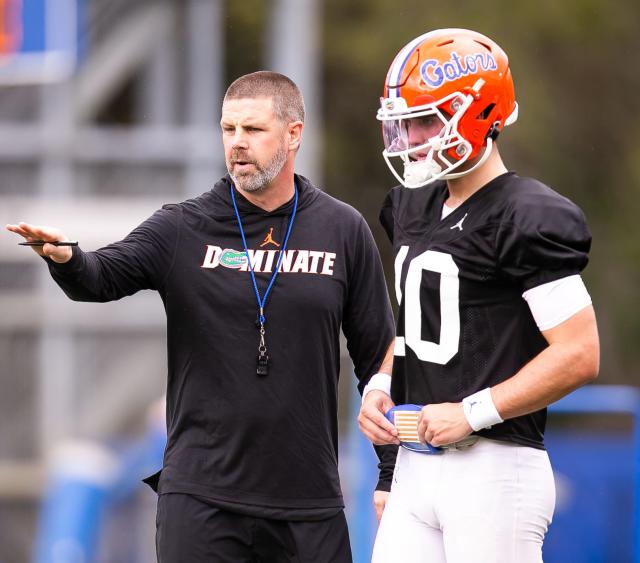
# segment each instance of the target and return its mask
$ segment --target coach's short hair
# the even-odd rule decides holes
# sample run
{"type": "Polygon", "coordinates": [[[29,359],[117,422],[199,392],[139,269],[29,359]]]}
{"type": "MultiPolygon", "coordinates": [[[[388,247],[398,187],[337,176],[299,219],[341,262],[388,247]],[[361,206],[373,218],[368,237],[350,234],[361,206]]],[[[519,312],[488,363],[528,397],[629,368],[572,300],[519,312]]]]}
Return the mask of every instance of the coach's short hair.
{"type": "Polygon", "coordinates": [[[273,100],[273,105],[276,116],[281,121],[287,123],[295,121],[304,121],[305,115],[305,110],[303,96],[295,83],[285,75],[270,71],[258,71],[240,77],[233,82],[226,91],[223,103],[228,100],[250,98],[269,98],[273,100]]]}

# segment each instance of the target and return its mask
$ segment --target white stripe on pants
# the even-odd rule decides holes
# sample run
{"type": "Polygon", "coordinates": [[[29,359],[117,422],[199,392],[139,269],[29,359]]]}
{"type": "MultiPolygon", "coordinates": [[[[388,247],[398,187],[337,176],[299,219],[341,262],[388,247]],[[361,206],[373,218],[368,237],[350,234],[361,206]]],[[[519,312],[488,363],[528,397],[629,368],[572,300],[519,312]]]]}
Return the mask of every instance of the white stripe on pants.
{"type": "Polygon", "coordinates": [[[448,450],[440,455],[430,455],[399,449],[391,492],[381,520],[374,547],[372,563],[542,563],[542,541],[552,517],[555,503],[555,488],[552,471],[546,451],[480,438],[474,446],[464,450],[448,450]]]}

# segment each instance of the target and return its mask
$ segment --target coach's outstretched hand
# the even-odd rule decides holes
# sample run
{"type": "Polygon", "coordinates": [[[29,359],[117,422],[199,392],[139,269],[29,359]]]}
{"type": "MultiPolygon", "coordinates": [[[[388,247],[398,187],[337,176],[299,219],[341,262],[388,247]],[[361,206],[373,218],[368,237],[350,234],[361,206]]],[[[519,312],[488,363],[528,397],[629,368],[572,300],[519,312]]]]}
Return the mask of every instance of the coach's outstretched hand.
{"type": "Polygon", "coordinates": [[[373,443],[377,445],[390,444],[394,444],[398,445],[400,443],[397,437],[397,430],[393,424],[385,418],[384,414],[395,405],[390,396],[382,391],[374,389],[368,392],[364,398],[358,418],[359,428],[368,439],[373,443]]]}
{"type": "MultiPolygon", "coordinates": [[[[68,240],[66,236],[59,230],[54,228],[42,226],[36,226],[21,222],[17,225],[11,224],[7,224],[5,229],[20,235],[28,242],[38,240],[55,242],[68,240]]],[[[72,251],[71,247],[60,247],[49,244],[45,244],[42,246],[35,246],[31,247],[34,251],[41,256],[45,256],[57,263],[66,263],[72,258],[72,251]]]]}

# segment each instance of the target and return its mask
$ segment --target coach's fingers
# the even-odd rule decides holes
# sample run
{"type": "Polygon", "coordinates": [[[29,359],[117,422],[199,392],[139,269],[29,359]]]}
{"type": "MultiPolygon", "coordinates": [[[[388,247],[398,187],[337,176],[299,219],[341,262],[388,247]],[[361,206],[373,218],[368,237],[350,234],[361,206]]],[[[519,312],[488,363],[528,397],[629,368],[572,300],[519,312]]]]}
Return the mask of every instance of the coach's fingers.
{"type": "Polygon", "coordinates": [[[358,420],[359,428],[366,437],[376,445],[389,444],[399,444],[397,437],[397,431],[393,425],[377,410],[368,409],[364,405],[358,416],[358,420]]]}
{"type": "MultiPolygon", "coordinates": [[[[18,225],[10,224],[6,225],[6,229],[22,236],[28,241],[38,240],[47,241],[59,241],[68,240],[66,236],[58,229],[50,227],[32,225],[21,221],[18,225]]],[[[71,247],[59,247],[49,244],[45,244],[41,247],[35,246],[31,247],[34,252],[41,256],[45,256],[58,263],[64,263],[70,260],[72,256],[72,251],[71,247]]]]}
{"type": "Polygon", "coordinates": [[[29,233],[16,224],[7,224],[6,226],[5,224],[5,229],[9,231],[24,237],[26,239],[32,238],[34,237],[30,237],[29,233]]]}
{"type": "Polygon", "coordinates": [[[389,494],[389,492],[385,491],[375,490],[373,496],[373,502],[374,508],[376,515],[377,521],[380,522],[384,509],[385,509],[389,494]]]}
{"type": "Polygon", "coordinates": [[[21,222],[18,226],[31,237],[46,241],[51,241],[66,240],[66,238],[59,229],[51,227],[31,225],[27,223],[21,222]]]}
{"type": "Polygon", "coordinates": [[[29,241],[36,240],[50,241],[67,240],[58,229],[46,227],[39,227],[22,222],[18,224],[8,224],[4,227],[9,231],[19,235],[29,241]]]}
{"type": "Polygon", "coordinates": [[[397,436],[398,432],[394,424],[389,421],[385,416],[384,413],[387,409],[383,411],[369,407],[364,407],[362,410],[364,416],[370,420],[377,426],[394,436],[397,436]]]}
{"type": "Polygon", "coordinates": [[[395,405],[388,394],[380,390],[371,390],[366,394],[358,416],[358,422],[360,429],[367,438],[375,444],[398,444],[396,427],[389,421],[385,418],[384,413],[395,405]]]}
{"type": "MultiPolygon", "coordinates": [[[[27,241],[33,241],[39,239],[39,236],[32,232],[31,228],[21,226],[22,224],[14,225],[16,224],[8,224],[4,227],[9,231],[21,236],[27,241]]],[[[42,247],[33,246],[32,249],[35,253],[43,257],[45,254],[42,247]]]]}
{"type": "Polygon", "coordinates": [[[385,429],[393,435],[397,435],[397,431],[394,425],[384,416],[389,410],[395,406],[394,402],[388,394],[379,390],[371,390],[366,396],[363,402],[362,409],[366,416],[375,422],[379,426],[385,429]]]}
{"type": "Polygon", "coordinates": [[[371,420],[365,417],[359,417],[358,420],[359,428],[368,440],[377,445],[394,444],[399,444],[399,440],[394,435],[378,426],[371,420]]]}
{"type": "Polygon", "coordinates": [[[39,233],[36,232],[34,226],[23,222],[13,225],[7,225],[8,229],[25,237],[28,237],[32,239],[39,237],[39,233]]]}

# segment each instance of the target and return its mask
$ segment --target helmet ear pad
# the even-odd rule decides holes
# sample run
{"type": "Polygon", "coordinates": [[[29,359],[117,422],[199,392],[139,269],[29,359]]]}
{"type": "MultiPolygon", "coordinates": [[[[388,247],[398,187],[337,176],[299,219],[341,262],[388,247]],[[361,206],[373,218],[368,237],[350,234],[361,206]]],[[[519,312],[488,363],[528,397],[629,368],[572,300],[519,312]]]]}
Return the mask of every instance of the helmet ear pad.
{"type": "MultiPolygon", "coordinates": [[[[470,159],[477,157],[486,144],[487,138],[497,139],[499,132],[503,129],[510,114],[517,112],[512,80],[510,70],[501,82],[506,83],[506,87],[502,84],[497,84],[493,81],[488,81],[483,84],[478,93],[467,87],[465,93],[473,95],[473,101],[459,121],[457,129],[461,136],[470,143],[473,148],[470,159]]],[[[450,157],[457,160],[461,157],[456,154],[454,149],[447,152],[450,157]]]]}
{"type": "MultiPolygon", "coordinates": [[[[496,138],[503,125],[505,116],[501,115],[499,106],[493,100],[488,100],[483,96],[480,100],[474,101],[465,113],[458,126],[458,130],[461,136],[469,142],[473,148],[472,152],[469,158],[475,158],[486,145],[486,139],[491,135],[492,140],[496,138]]],[[[459,161],[460,157],[452,148],[448,153],[450,157],[459,161]]]]}

